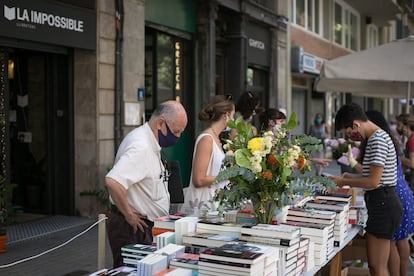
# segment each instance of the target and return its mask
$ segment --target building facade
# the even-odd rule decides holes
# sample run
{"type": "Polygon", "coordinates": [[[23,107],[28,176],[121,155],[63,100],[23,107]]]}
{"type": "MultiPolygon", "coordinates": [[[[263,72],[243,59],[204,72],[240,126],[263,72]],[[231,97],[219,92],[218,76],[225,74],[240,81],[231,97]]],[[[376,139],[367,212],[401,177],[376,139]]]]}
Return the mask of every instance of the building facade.
{"type": "MultiPolygon", "coordinates": [[[[170,0],[117,0],[113,1],[77,0],[39,0],[34,4],[29,0],[3,0],[0,34],[0,79],[1,83],[0,104],[0,174],[6,176],[7,183],[14,182],[18,184],[12,203],[25,212],[31,213],[94,216],[105,208],[107,201],[104,184],[104,176],[113,163],[117,148],[123,137],[131,130],[147,121],[152,111],[161,101],[172,99],[181,101],[189,114],[189,124],[178,145],[163,151],[164,159],[179,162],[181,185],[188,186],[194,140],[204,126],[197,120],[197,114],[208,99],[217,94],[231,94],[235,100],[246,90],[257,94],[263,107],[278,107],[298,114],[298,132],[306,132],[316,111],[324,113],[329,124],[337,108],[345,102],[356,101],[367,107],[379,109],[395,114],[399,104],[382,99],[359,98],[337,93],[317,93],[313,88],[323,61],[380,44],[407,35],[412,27],[412,5],[398,6],[391,0],[381,0],[382,9],[370,10],[356,0],[298,0],[284,1],[262,0],[170,0]]],[[[378,6],[371,0],[368,8],[378,6]]]]}

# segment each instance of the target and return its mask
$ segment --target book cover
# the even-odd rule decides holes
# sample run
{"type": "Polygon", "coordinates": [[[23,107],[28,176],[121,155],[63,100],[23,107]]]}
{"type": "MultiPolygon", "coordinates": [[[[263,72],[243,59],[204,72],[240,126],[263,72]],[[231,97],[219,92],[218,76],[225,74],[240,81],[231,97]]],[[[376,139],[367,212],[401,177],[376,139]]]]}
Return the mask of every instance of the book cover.
{"type": "Polygon", "coordinates": [[[225,261],[236,263],[250,264],[254,264],[261,261],[264,261],[265,255],[261,251],[260,247],[252,245],[247,245],[239,243],[232,244],[226,244],[225,246],[213,248],[209,248],[200,253],[200,258],[216,260],[225,261]]]}
{"type": "Polygon", "coordinates": [[[336,215],[335,211],[322,210],[318,209],[306,208],[294,207],[292,207],[288,209],[288,215],[292,215],[297,216],[314,218],[325,219],[334,219],[336,215]]]}
{"type": "Polygon", "coordinates": [[[241,224],[230,222],[225,222],[220,220],[210,219],[211,220],[203,219],[205,220],[200,220],[197,224],[197,232],[205,232],[212,231],[216,233],[229,232],[233,233],[235,234],[240,233],[241,224]]]}
{"type": "Polygon", "coordinates": [[[308,207],[317,209],[334,210],[342,211],[350,209],[349,208],[349,204],[347,203],[335,201],[327,200],[322,200],[314,201],[316,200],[311,200],[306,203],[307,208],[308,207]]]}
{"type": "Polygon", "coordinates": [[[335,224],[335,220],[333,219],[322,219],[318,218],[306,217],[290,215],[288,214],[286,218],[286,220],[291,221],[302,222],[306,222],[322,224],[330,225],[331,224],[335,224]]]}
{"type": "Polygon", "coordinates": [[[350,203],[352,199],[352,195],[344,194],[340,194],[333,193],[329,194],[321,195],[316,196],[315,200],[321,200],[338,201],[343,202],[350,203]]]}
{"type": "Polygon", "coordinates": [[[196,270],[198,269],[199,255],[187,253],[171,259],[170,262],[170,267],[181,267],[188,268],[196,270]]]}
{"type": "Polygon", "coordinates": [[[288,239],[292,239],[298,237],[300,234],[300,228],[287,225],[276,225],[260,224],[256,224],[258,225],[250,226],[243,226],[241,229],[241,234],[245,234],[255,236],[260,236],[273,238],[288,239]]]}
{"type": "Polygon", "coordinates": [[[294,245],[299,242],[300,238],[298,237],[291,239],[270,238],[259,236],[254,236],[245,234],[241,234],[239,240],[255,243],[256,242],[264,244],[280,246],[284,246],[289,247],[294,245]]]}
{"type": "Polygon", "coordinates": [[[209,233],[192,233],[188,235],[183,235],[182,239],[182,243],[186,245],[196,245],[210,247],[210,246],[215,247],[221,246],[227,243],[232,241],[236,241],[239,237],[235,235],[224,235],[209,233]]]}
{"type": "Polygon", "coordinates": [[[132,253],[137,253],[150,254],[156,251],[157,249],[157,247],[152,245],[134,244],[129,244],[131,245],[126,245],[121,248],[121,251],[132,253]]]}
{"type": "Polygon", "coordinates": [[[154,219],[154,227],[163,228],[173,230],[175,230],[175,221],[179,219],[181,217],[169,216],[162,216],[164,217],[159,217],[154,219]]]}
{"type": "Polygon", "coordinates": [[[328,235],[331,230],[333,231],[333,229],[334,225],[329,225],[312,223],[302,222],[287,221],[283,224],[285,224],[293,226],[300,227],[302,236],[304,235],[308,236],[315,236],[328,237],[328,235]]]}

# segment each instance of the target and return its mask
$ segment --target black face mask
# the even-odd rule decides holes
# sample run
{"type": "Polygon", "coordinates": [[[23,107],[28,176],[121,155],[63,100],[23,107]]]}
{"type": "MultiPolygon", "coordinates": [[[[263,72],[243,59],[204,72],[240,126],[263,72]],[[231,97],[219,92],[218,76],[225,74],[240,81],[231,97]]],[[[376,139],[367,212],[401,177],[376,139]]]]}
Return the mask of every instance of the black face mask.
{"type": "Polygon", "coordinates": [[[158,136],[159,144],[161,147],[170,147],[175,145],[179,139],[179,137],[175,136],[171,131],[166,121],[165,121],[167,132],[167,133],[165,136],[159,128],[158,132],[158,136]]]}
{"type": "Polygon", "coordinates": [[[404,134],[403,131],[403,129],[397,129],[397,133],[401,136],[404,134]]]}

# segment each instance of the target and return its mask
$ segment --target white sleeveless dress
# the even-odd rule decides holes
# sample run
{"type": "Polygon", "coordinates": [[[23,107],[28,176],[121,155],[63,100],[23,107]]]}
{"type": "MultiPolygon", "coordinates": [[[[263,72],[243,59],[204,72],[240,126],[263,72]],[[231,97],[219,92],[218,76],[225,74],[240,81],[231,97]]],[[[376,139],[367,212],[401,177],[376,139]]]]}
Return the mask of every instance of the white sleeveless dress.
{"type": "MultiPolygon", "coordinates": [[[[185,189],[184,198],[184,203],[182,207],[182,212],[187,213],[195,207],[201,207],[204,203],[209,207],[210,211],[216,210],[217,204],[209,202],[213,197],[216,190],[225,186],[226,182],[222,182],[206,187],[195,187],[192,181],[192,177],[193,173],[191,172],[190,182],[189,187],[185,189]],[[194,202],[200,203],[202,200],[203,204],[198,204],[194,207],[194,202]]],[[[216,143],[213,138],[212,144],[213,143],[212,153],[210,157],[209,163],[206,174],[208,176],[217,176],[222,167],[223,161],[225,155],[221,148],[216,143]]],[[[195,153],[197,146],[199,142],[205,135],[213,136],[207,133],[201,133],[197,138],[195,145],[195,149],[193,155],[193,161],[194,159],[195,153]]]]}

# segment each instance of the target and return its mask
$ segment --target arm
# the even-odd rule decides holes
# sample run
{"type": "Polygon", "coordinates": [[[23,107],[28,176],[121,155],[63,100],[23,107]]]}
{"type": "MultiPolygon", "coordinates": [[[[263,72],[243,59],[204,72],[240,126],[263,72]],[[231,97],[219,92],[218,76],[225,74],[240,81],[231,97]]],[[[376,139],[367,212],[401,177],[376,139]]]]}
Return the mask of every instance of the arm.
{"type": "Polygon", "coordinates": [[[214,142],[212,136],[207,135],[203,137],[198,143],[195,149],[195,153],[193,162],[192,175],[192,181],[195,187],[205,187],[209,186],[214,182],[215,176],[210,176],[206,175],[213,149],[213,144],[214,142]]]}
{"type": "Polygon", "coordinates": [[[382,177],[383,167],[379,166],[375,166],[371,165],[370,168],[370,172],[368,176],[366,177],[349,177],[348,175],[336,176],[330,176],[329,178],[333,180],[337,186],[341,187],[344,186],[348,185],[352,187],[358,187],[362,188],[369,189],[377,188],[381,178],[382,177]]]}
{"type": "Polygon", "coordinates": [[[124,216],[126,220],[131,226],[134,230],[134,234],[138,228],[142,232],[144,231],[144,227],[148,227],[148,225],[142,220],[146,217],[133,211],[126,200],[127,196],[127,191],[122,185],[112,178],[106,177],[105,180],[106,186],[111,197],[114,203],[118,209],[124,216]]]}
{"type": "Polygon", "coordinates": [[[402,156],[401,158],[402,164],[406,167],[410,168],[414,168],[414,152],[409,152],[409,158],[402,156]]]}

